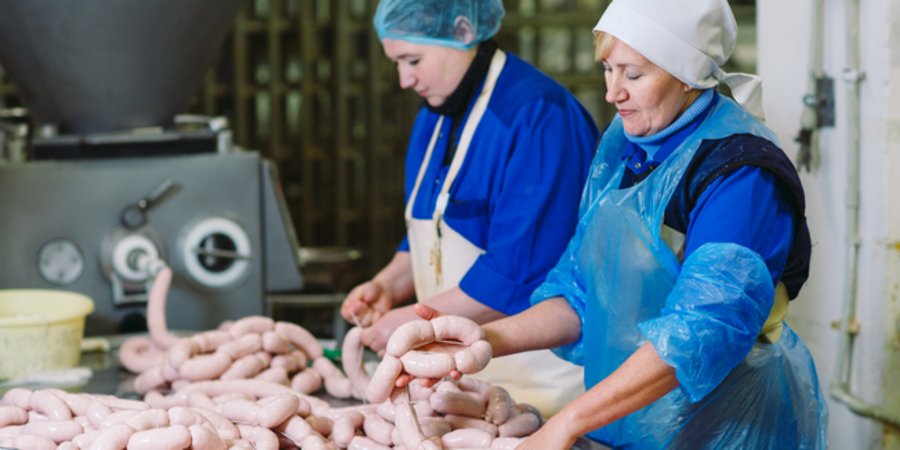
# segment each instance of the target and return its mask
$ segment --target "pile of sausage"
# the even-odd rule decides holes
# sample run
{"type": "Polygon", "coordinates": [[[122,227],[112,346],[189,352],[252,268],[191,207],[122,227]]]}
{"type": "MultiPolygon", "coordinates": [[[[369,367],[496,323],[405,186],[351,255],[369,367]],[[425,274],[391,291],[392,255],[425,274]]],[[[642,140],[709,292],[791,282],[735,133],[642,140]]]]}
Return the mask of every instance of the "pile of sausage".
{"type": "Polygon", "coordinates": [[[301,435],[292,428],[290,433],[284,428],[310,413],[310,405],[285,387],[273,384],[255,388],[260,397],[251,394],[247,386],[203,386],[199,382],[197,387],[186,391],[179,399],[158,398],[154,401],[127,400],[105,395],[76,394],[54,389],[32,391],[22,388],[11,389],[0,400],[0,446],[29,450],[62,449],[90,449],[105,450],[134,449],[202,449],[206,450],[239,449],[277,449],[281,447],[328,448],[323,437],[308,433],[301,435]],[[239,387],[241,395],[229,394],[210,396],[208,392],[219,392],[239,387]],[[283,443],[273,430],[281,430],[283,443]],[[283,388],[280,392],[272,387],[283,388]]]}
{"type": "Polygon", "coordinates": [[[443,316],[430,321],[421,320],[402,325],[389,339],[386,355],[370,379],[363,365],[360,329],[352,328],[343,341],[343,363],[346,374],[324,357],[321,345],[308,331],[297,325],[259,316],[247,317],[214,330],[182,338],[170,334],[165,324],[165,300],[172,274],[165,268],[157,277],[151,290],[148,311],[150,338],[136,337],[124,342],[118,355],[125,367],[138,374],[134,388],[145,396],[142,402],[101,395],[74,394],[55,389],[32,391],[20,388],[10,390],[0,400],[0,447],[39,449],[258,449],[298,448],[303,449],[405,450],[454,448],[511,449],[541,426],[540,414],[530,405],[515,403],[503,388],[469,377],[456,381],[445,380],[428,389],[416,381],[404,389],[394,389],[396,379],[403,372],[422,378],[442,378],[454,371],[468,375],[482,370],[491,358],[491,349],[478,325],[461,317],[443,316]],[[335,409],[322,399],[310,395],[323,387],[333,397],[367,399],[372,403],[335,409]],[[454,353],[422,351],[422,347],[434,342],[455,343],[459,350],[454,353]]]}
{"type": "Polygon", "coordinates": [[[396,393],[393,398],[377,405],[368,404],[344,408],[331,408],[322,400],[294,392],[286,386],[257,380],[208,381],[195,383],[171,395],[149,394],[144,401],[128,400],[104,395],[76,394],[54,389],[32,391],[21,388],[11,389],[0,400],[0,446],[24,449],[99,449],[196,449],[200,450],[297,448],[304,449],[349,449],[354,450],[471,448],[494,449],[512,449],[520,443],[519,437],[531,433],[540,426],[540,419],[532,407],[513,403],[504,390],[472,378],[467,378],[459,382],[443,381],[433,388],[423,388],[416,383],[410,384],[409,395],[396,393]]]}
{"type": "Polygon", "coordinates": [[[353,395],[351,383],[332,362],[323,356],[322,347],[308,331],[295,324],[287,322],[276,322],[267,317],[251,316],[211,331],[203,332],[177,341],[163,352],[159,352],[151,359],[146,356],[150,343],[139,337],[126,341],[120,349],[119,356],[124,366],[130,370],[138,369],[139,373],[135,381],[135,389],[140,393],[177,390],[198,381],[217,380],[255,379],[291,386],[296,391],[309,394],[320,390],[324,384],[326,391],[336,398],[348,398],[353,395]],[[311,368],[306,367],[311,360],[311,368]]]}
{"type": "Polygon", "coordinates": [[[298,392],[310,393],[321,390],[323,383],[327,392],[336,398],[350,398],[353,394],[350,382],[323,354],[323,349],[313,335],[298,325],[287,322],[275,322],[271,318],[259,316],[246,317],[235,322],[225,322],[217,329],[182,338],[171,334],[166,326],[165,305],[172,274],[170,269],[164,268],[156,277],[149,293],[148,310],[148,325],[150,337],[134,337],[125,341],[119,349],[119,359],[128,370],[139,374],[135,382],[135,389],[140,393],[177,390],[194,382],[212,380],[257,379],[290,386],[298,392]],[[312,369],[307,369],[308,361],[312,361],[312,369]]]}

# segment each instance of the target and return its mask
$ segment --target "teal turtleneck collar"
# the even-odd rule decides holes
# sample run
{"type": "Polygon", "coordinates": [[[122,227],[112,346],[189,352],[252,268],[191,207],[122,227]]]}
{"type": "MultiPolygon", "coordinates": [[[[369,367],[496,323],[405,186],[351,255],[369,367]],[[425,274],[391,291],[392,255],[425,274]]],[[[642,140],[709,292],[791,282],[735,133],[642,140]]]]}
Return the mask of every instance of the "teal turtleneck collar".
{"type": "MultiPolygon", "coordinates": [[[[715,94],[715,89],[710,88],[702,91],[696,100],[690,105],[686,111],[682,114],[672,123],[661,131],[647,136],[635,136],[625,133],[626,139],[632,143],[638,146],[646,152],[648,160],[661,161],[655,158],[656,154],[668,138],[692,122],[705,111],[712,102],[715,94]]],[[[662,155],[664,160],[666,155],[662,155]]]]}

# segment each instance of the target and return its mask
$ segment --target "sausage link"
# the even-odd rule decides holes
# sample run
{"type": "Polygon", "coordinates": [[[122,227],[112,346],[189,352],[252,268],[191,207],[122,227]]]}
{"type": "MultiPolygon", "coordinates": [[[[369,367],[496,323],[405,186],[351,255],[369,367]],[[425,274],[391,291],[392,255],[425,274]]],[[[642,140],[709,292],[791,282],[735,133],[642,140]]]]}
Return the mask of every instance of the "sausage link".
{"type": "Polygon", "coordinates": [[[240,424],[259,425],[258,420],[260,408],[256,402],[247,400],[236,399],[220,404],[218,412],[236,424],[240,424]]]}
{"type": "Polygon", "coordinates": [[[499,436],[504,437],[520,437],[528,435],[536,431],[541,427],[541,419],[537,416],[529,412],[517,415],[511,418],[503,424],[498,427],[499,436]]]}
{"type": "Polygon", "coordinates": [[[350,443],[356,435],[357,430],[361,429],[365,418],[362,413],[355,411],[349,411],[339,416],[334,422],[332,430],[332,438],[339,448],[347,448],[350,443]]]}
{"type": "Polygon", "coordinates": [[[45,437],[28,434],[21,434],[16,436],[14,440],[13,448],[33,450],[56,450],[57,444],[50,439],[45,437]]]}
{"type": "Polygon", "coordinates": [[[167,349],[176,343],[180,338],[175,335],[170,333],[167,326],[165,310],[166,306],[166,299],[172,279],[172,269],[165,267],[159,271],[153,281],[148,295],[147,312],[147,324],[151,338],[154,344],[161,349],[167,349]]]}
{"type": "Polygon", "coordinates": [[[20,425],[26,423],[28,419],[28,415],[26,410],[14,405],[4,405],[0,407],[0,428],[2,428],[11,425],[20,425]]]}
{"type": "Polygon", "coordinates": [[[102,429],[103,421],[113,412],[110,408],[101,402],[94,400],[91,405],[87,408],[85,415],[88,419],[88,420],[95,429],[102,429]]]}
{"type": "Polygon", "coordinates": [[[391,450],[391,446],[388,446],[380,444],[367,437],[361,436],[355,436],[350,442],[348,446],[348,450],[391,450]]]}
{"type": "Polygon", "coordinates": [[[485,431],[477,429],[457,429],[442,436],[441,440],[444,447],[449,449],[466,448],[489,448],[494,438],[485,431]]]}
{"type": "Polygon", "coordinates": [[[330,436],[332,432],[334,425],[334,421],[328,417],[315,415],[309,415],[305,420],[309,423],[313,430],[322,436],[330,436]]]}
{"type": "Polygon", "coordinates": [[[435,340],[444,341],[457,341],[466,346],[472,345],[476,341],[484,339],[484,331],[477,323],[465,317],[449,315],[436,317],[430,321],[434,331],[435,340]]]}
{"type": "Polygon", "coordinates": [[[447,353],[431,352],[412,350],[402,355],[400,359],[406,372],[418,378],[433,378],[438,379],[448,375],[455,367],[453,356],[447,353]]]}
{"type": "Polygon", "coordinates": [[[435,341],[435,336],[434,329],[430,321],[424,320],[414,320],[401,325],[391,334],[386,345],[386,355],[394,356],[398,358],[414,348],[435,341]]]}
{"type": "Polygon", "coordinates": [[[271,318],[263,316],[247,316],[236,321],[228,330],[232,337],[236,338],[250,333],[263,334],[266,332],[274,330],[274,322],[271,318]]]}
{"type": "Polygon", "coordinates": [[[259,334],[245,334],[220,346],[216,351],[216,353],[223,353],[228,356],[231,360],[236,360],[244,356],[255,353],[262,350],[262,341],[259,334]]]}
{"type": "Polygon", "coordinates": [[[90,431],[87,431],[79,435],[74,437],[71,441],[73,443],[80,449],[86,449],[91,447],[94,442],[101,432],[100,430],[94,430],[90,431]]]}
{"type": "Polygon", "coordinates": [[[412,405],[408,403],[397,404],[395,415],[395,426],[397,430],[401,444],[408,448],[416,448],[421,444],[424,439],[422,432],[416,418],[412,405]]]}
{"type": "Polygon", "coordinates": [[[307,394],[311,394],[321,389],[323,382],[322,376],[316,371],[311,369],[307,369],[296,374],[291,381],[291,388],[295,391],[307,394]]]}
{"type": "Polygon", "coordinates": [[[186,427],[190,427],[196,425],[208,425],[212,429],[213,427],[206,418],[193,408],[181,406],[175,406],[168,409],[166,412],[168,419],[169,425],[181,425],[186,427]]]}
{"type": "Polygon", "coordinates": [[[251,378],[264,370],[270,361],[270,358],[261,357],[259,352],[254,354],[246,355],[234,361],[230,367],[223,373],[218,378],[224,380],[244,379],[251,378]]]}
{"type": "Polygon", "coordinates": [[[321,436],[313,434],[309,434],[301,443],[300,448],[304,450],[336,450],[337,448],[333,443],[328,441],[321,436]]]}
{"type": "Polygon", "coordinates": [[[46,416],[51,419],[58,420],[70,420],[72,417],[72,413],[68,406],[57,396],[45,390],[38,390],[33,393],[30,398],[30,409],[46,416]]]}
{"type": "Polygon", "coordinates": [[[495,425],[486,421],[458,415],[449,414],[443,417],[454,430],[469,428],[480,429],[495,437],[498,435],[498,427],[495,425]]]}
{"type": "Polygon", "coordinates": [[[191,434],[187,427],[179,425],[134,432],[127,442],[127,450],[179,450],[187,448],[191,446],[191,434]]]}
{"type": "Polygon", "coordinates": [[[488,364],[492,357],[492,347],[486,340],[477,340],[468,347],[456,352],[454,355],[456,369],[463,374],[472,374],[483,370],[488,364]]]}
{"type": "Polygon", "coordinates": [[[162,372],[162,367],[156,366],[140,373],[134,380],[134,388],[139,393],[145,393],[162,388],[168,384],[166,378],[162,372]]]}
{"type": "Polygon", "coordinates": [[[224,450],[227,448],[226,444],[221,437],[216,434],[213,430],[205,426],[199,425],[192,425],[188,427],[190,433],[191,443],[191,450],[224,450]]]}
{"type": "MultiPolygon", "coordinates": [[[[217,408],[215,403],[209,396],[202,392],[198,392],[189,392],[187,395],[187,406],[195,408],[205,408],[210,410],[214,410],[217,408]]],[[[185,406],[183,405],[177,405],[180,406],[185,406]]]]}
{"type": "Polygon", "coordinates": [[[279,334],[304,351],[310,359],[320,358],[323,354],[322,346],[311,333],[298,325],[288,322],[279,321],[275,325],[275,332],[279,334]]]}
{"type": "Polygon", "coordinates": [[[289,394],[282,394],[263,398],[257,402],[260,408],[257,418],[258,424],[266,428],[275,428],[292,416],[296,414],[300,405],[300,400],[297,396],[289,394]]]}
{"type": "Polygon", "coordinates": [[[459,415],[474,418],[481,418],[485,412],[485,405],[468,394],[452,392],[439,392],[431,396],[429,403],[436,412],[443,414],[448,414],[459,415]]]}
{"type": "Polygon", "coordinates": [[[233,339],[229,332],[220,330],[209,330],[193,335],[190,339],[198,344],[200,353],[214,352],[220,347],[233,339]]]}
{"type": "Polygon", "coordinates": [[[389,355],[385,355],[372,377],[368,386],[367,393],[368,400],[372,403],[380,403],[386,401],[393,390],[395,381],[401,373],[403,369],[402,362],[396,357],[389,355]]]}
{"type": "Polygon", "coordinates": [[[214,411],[202,408],[195,408],[194,410],[208,420],[210,424],[216,432],[222,439],[231,440],[237,439],[240,437],[240,433],[234,423],[218,413],[214,411]]]}
{"type": "Polygon", "coordinates": [[[275,354],[286,354],[292,351],[291,342],[273,330],[262,333],[262,346],[264,351],[275,354]]]}
{"type": "Polygon", "coordinates": [[[415,380],[410,383],[408,389],[410,396],[409,400],[414,402],[423,401],[427,402],[435,391],[433,387],[427,387],[423,386],[419,380],[415,380]]]}
{"type": "Polygon", "coordinates": [[[144,401],[119,398],[112,395],[93,395],[93,398],[98,401],[113,409],[121,409],[138,411],[142,411],[150,409],[150,406],[143,402],[144,401]]]}
{"type": "Polygon", "coordinates": [[[157,428],[166,427],[170,425],[169,416],[166,410],[160,409],[151,409],[139,413],[125,422],[137,431],[142,431],[157,428]]]}
{"type": "Polygon", "coordinates": [[[274,432],[266,428],[255,426],[244,425],[238,424],[237,426],[241,434],[241,437],[250,441],[253,445],[254,450],[279,450],[279,445],[278,438],[274,432]]]}
{"type": "Polygon", "coordinates": [[[125,448],[130,438],[136,431],[126,424],[118,424],[100,431],[90,444],[89,450],[95,450],[120,449],[125,448]]]}
{"type": "Polygon", "coordinates": [[[283,385],[288,385],[290,381],[287,370],[283,367],[270,367],[264,370],[253,377],[255,379],[283,385]]]}
{"type": "Polygon", "coordinates": [[[485,412],[485,420],[498,425],[504,423],[509,419],[512,407],[514,403],[508,392],[503,388],[499,386],[493,386],[486,392],[487,402],[487,406],[485,412]]]}
{"type": "Polygon", "coordinates": [[[17,406],[20,408],[27,410],[31,408],[31,396],[33,395],[33,391],[25,388],[12,388],[3,395],[2,399],[0,399],[0,404],[11,405],[17,406]]]}
{"type": "Polygon", "coordinates": [[[450,424],[442,418],[438,417],[420,417],[417,410],[417,416],[423,436],[427,438],[436,437],[440,437],[452,431],[450,424]]]}
{"type": "Polygon", "coordinates": [[[365,416],[365,419],[363,423],[363,428],[366,436],[378,443],[382,445],[391,445],[393,442],[391,438],[391,433],[395,426],[385,420],[380,416],[376,414],[370,414],[365,416]]]}
{"type": "Polygon", "coordinates": [[[58,391],[49,389],[47,390],[58,396],[69,408],[72,412],[74,416],[84,415],[87,409],[92,403],[93,401],[89,395],[81,394],[75,394],[63,391],[58,391]]]}
{"type": "Polygon", "coordinates": [[[196,356],[186,361],[178,368],[178,372],[181,377],[186,380],[192,381],[211,380],[218,377],[231,367],[231,357],[226,353],[215,352],[209,354],[196,356]]]}
{"type": "Polygon", "coordinates": [[[294,350],[286,354],[282,354],[273,356],[271,364],[274,367],[284,367],[288,373],[293,373],[305,369],[308,361],[305,353],[301,350],[294,350]]]}
{"type": "Polygon", "coordinates": [[[123,367],[134,373],[141,373],[159,364],[165,356],[165,352],[160,347],[156,346],[150,338],[143,336],[134,336],[123,341],[118,350],[118,358],[123,367]]]}
{"type": "Polygon", "coordinates": [[[32,421],[25,425],[20,429],[20,433],[39,436],[49,439],[58,444],[62,442],[71,440],[76,436],[83,433],[83,427],[73,420],[49,420],[45,421],[32,421]]]}
{"type": "Polygon", "coordinates": [[[302,441],[309,435],[315,433],[310,424],[302,418],[298,416],[293,416],[276,428],[276,430],[299,446],[302,441]]]}
{"type": "Polygon", "coordinates": [[[357,327],[352,327],[346,334],[342,346],[342,365],[347,377],[352,382],[354,397],[361,399],[365,397],[369,381],[369,377],[363,365],[363,345],[360,340],[361,336],[361,328],[357,327]]]}

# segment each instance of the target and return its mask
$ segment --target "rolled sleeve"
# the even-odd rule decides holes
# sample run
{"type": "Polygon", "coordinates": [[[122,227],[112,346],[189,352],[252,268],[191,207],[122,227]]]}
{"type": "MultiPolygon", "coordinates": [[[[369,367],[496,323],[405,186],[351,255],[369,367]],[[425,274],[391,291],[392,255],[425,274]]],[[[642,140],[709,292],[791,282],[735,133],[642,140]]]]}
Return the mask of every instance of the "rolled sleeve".
{"type": "Polygon", "coordinates": [[[739,244],[704,244],[686,260],[675,286],[669,295],[660,317],[642,322],[638,325],[640,332],[653,346],[661,358],[674,369],[680,385],[692,402],[700,401],[720,383],[745,357],[753,346],[773,304],[774,290],[768,269],[758,254],[739,244]]]}
{"type": "Polygon", "coordinates": [[[476,261],[463,278],[460,284],[461,290],[471,297],[479,300],[484,299],[484,303],[505,314],[510,315],[523,311],[528,305],[523,303],[520,299],[527,298],[537,286],[538,282],[526,283],[509,277],[493,268],[486,256],[482,255],[476,261]]]}

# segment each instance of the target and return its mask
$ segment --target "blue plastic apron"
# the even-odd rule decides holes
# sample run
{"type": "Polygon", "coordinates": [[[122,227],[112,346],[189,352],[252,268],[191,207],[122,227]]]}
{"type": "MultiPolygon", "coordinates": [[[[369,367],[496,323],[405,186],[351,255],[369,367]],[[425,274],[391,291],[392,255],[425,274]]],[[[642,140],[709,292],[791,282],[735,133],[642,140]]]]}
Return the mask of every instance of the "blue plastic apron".
{"type": "MultiPolygon", "coordinates": [[[[592,387],[619,367],[652,333],[669,333],[673,330],[654,330],[653,322],[678,305],[667,304],[679,278],[695,255],[725,269],[718,273],[727,273],[730,267],[748,266],[750,290],[769,299],[737,305],[736,311],[751,310],[753,334],[742,338],[750,353],[742,359],[716,367],[716,360],[701,369],[701,398],[684,388],[678,388],[656,402],[588,435],[615,448],[820,448],[824,446],[824,406],[811,357],[801,341],[786,324],[780,340],[773,344],[753,342],[772,306],[771,277],[760,257],[748,249],[732,244],[707,244],[693,253],[683,269],[675,254],[660,236],[666,206],[703,139],[721,139],[734,134],[750,133],[777,143],[773,133],[727,98],[722,97],[701,125],[645,181],[626,189],[618,189],[625,167],[620,154],[626,141],[618,115],[605,134],[593,165],[581,204],[581,215],[576,234],[558,270],[579,274],[569,284],[583,296],[581,358],[585,368],[585,386],[592,387]]],[[[673,356],[693,363],[702,352],[734,350],[717,343],[673,356]]],[[[689,343],[697,336],[697,328],[688,327],[683,340],[689,343]]],[[[679,349],[656,349],[670,365],[666,352],[679,349]]],[[[737,291],[746,288],[736,282],[737,291]]]]}

